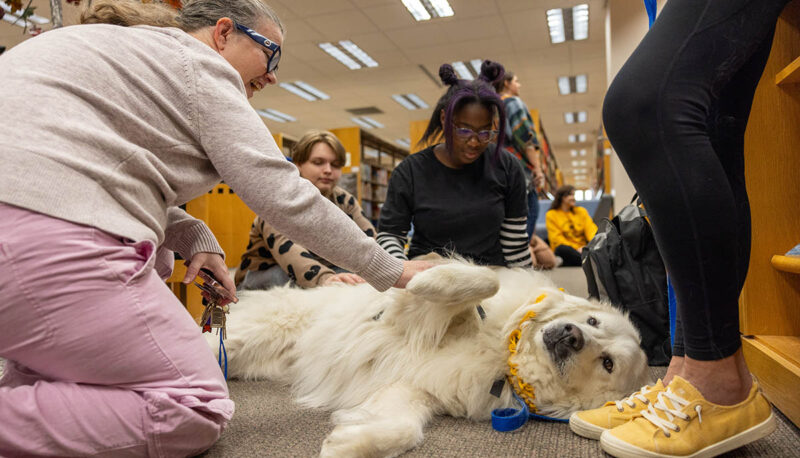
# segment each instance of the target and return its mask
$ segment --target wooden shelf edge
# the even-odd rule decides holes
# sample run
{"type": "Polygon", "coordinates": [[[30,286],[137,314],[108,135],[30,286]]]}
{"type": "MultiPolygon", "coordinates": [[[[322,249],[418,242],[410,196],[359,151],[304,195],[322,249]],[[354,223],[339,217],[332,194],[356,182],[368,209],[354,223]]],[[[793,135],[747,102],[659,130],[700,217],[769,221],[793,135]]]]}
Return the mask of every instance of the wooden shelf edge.
{"type": "Polygon", "coordinates": [[[773,349],[761,342],[757,336],[753,338],[742,338],[742,349],[750,371],[758,379],[760,386],[768,400],[796,425],[800,427],[800,399],[797,395],[797,388],[800,384],[800,367],[795,363],[784,358],[773,349]]]}
{"type": "Polygon", "coordinates": [[[797,83],[800,82],[800,57],[796,59],[778,73],[775,78],[775,83],[776,85],[797,83]]]}
{"type": "Polygon", "coordinates": [[[773,255],[770,262],[775,269],[780,271],[798,274],[800,274],[800,256],[793,256],[773,255]]]}

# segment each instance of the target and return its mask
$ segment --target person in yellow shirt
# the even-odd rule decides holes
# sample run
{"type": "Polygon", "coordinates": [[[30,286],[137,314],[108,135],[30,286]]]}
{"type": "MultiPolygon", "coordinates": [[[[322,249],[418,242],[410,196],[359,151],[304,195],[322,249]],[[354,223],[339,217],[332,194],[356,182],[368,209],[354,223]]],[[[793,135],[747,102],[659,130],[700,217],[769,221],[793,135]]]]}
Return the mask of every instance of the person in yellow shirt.
{"type": "Polygon", "coordinates": [[[598,229],[585,208],[576,206],[574,195],[575,188],[570,185],[565,185],[557,189],[554,200],[546,215],[546,224],[550,246],[556,255],[562,258],[564,266],[581,266],[580,250],[593,238],[598,229]]]}

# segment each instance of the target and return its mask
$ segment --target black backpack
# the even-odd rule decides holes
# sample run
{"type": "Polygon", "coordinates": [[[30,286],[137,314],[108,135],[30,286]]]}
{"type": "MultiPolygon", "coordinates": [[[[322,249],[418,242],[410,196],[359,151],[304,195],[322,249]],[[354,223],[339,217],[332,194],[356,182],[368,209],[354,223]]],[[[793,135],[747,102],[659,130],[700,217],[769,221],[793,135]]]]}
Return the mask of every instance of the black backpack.
{"type": "Polygon", "coordinates": [[[654,366],[667,365],[671,357],[670,335],[666,272],[643,207],[633,203],[626,206],[611,220],[603,219],[595,236],[582,251],[582,267],[586,276],[590,297],[607,300],[616,306],[628,312],[631,320],[639,330],[642,339],[641,346],[647,355],[649,364],[654,366]]]}

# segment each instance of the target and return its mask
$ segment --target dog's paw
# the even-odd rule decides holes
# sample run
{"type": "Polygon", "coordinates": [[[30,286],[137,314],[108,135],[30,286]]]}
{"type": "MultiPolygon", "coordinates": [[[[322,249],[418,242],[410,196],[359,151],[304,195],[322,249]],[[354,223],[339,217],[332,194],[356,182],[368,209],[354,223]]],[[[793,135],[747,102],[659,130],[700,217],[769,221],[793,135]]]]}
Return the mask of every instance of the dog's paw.
{"type": "Polygon", "coordinates": [[[433,267],[416,275],[408,284],[406,289],[409,293],[439,302],[460,302],[485,299],[494,295],[499,289],[499,280],[495,272],[487,267],[458,263],[452,263],[433,267]]]}

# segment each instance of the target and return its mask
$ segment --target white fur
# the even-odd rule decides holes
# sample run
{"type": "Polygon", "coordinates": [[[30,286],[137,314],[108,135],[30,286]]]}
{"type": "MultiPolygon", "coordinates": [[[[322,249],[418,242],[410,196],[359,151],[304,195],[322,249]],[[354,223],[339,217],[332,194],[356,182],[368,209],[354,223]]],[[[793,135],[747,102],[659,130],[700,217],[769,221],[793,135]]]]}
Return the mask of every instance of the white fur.
{"type": "MultiPolygon", "coordinates": [[[[597,407],[606,401],[623,398],[649,381],[646,357],[639,347],[639,334],[625,316],[611,306],[578,298],[559,291],[544,275],[530,270],[480,267],[458,261],[449,261],[416,275],[405,290],[394,289],[381,294],[367,285],[353,286],[337,285],[306,290],[286,288],[241,293],[240,302],[231,306],[226,343],[230,376],[249,379],[268,378],[290,384],[301,405],[333,410],[335,428],[322,445],[321,456],[395,456],[419,444],[423,438],[423,427],[436,413],[487,421],[493,409],[515,406],[507,383],[498,399],[488,392],[494,381],[508,374],[508,336],[529,309],[537,312],[536,318],[523,324],[517,355],[512,359],[524,380],[534,386],[538,413],[565,418],[577,410],[597,407]],[[569,323],[579,328],[585,338],[583,348],[558,364],[542,342],[545,330],[569,323]],[[603,367],[603,357],[612,357],[615,366],[610,374],[603,367]],[[482,321],[476,308],[480,303],[487,316],[482,321]],[[592,316],[600,323],[596,327],[586,323],[592,316]],[[541,294],[547,295],[540,303],[533,303],[541,294]]],[[[208,341],[215,352],[217,342],[212,336],[208,341]]]]}

